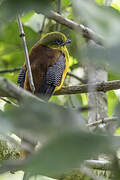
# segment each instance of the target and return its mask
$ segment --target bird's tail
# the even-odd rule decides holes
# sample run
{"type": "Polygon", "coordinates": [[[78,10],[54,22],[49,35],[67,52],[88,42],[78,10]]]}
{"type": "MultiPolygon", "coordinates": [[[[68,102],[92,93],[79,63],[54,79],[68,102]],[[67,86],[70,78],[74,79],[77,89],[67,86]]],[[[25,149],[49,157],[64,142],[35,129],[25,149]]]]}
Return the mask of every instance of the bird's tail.
{"type": "Polygon", "coordinates": [[[55,88],[55,86],[47,84],[43,84],[40,88],[39,92],[38,92],[41,98],[47,101],[48,101],[51,96],[53,95],[55,88]]]}

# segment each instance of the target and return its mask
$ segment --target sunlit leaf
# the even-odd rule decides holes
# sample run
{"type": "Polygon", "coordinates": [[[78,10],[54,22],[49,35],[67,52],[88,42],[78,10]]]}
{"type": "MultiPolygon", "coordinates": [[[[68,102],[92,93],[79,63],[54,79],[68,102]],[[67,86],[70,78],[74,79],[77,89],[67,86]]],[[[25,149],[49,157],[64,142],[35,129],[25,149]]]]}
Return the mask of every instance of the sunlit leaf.
{"type": "Polygon", "coordinates": [[[29,19],[36,13],[33,11],[34,10],[30,11],[23,16],[21,18],[22,23],[24,23],[28,21],[29,21],[29,19]]]}
{"type": "Polygon", "coordinates": [[[62,0],[62,7],[63,9],[68,7],[68,5],[70,5],[72,3],[71,0],[62,0]]]}
{"type": "MultiPolygon", "coordinates": [[[[24,24],[32,29],[36,32],[40,32],[44,18],[44,15],[35,13],[29,20],[30,21],[25,22],[24,24]]],[[[45,25],[47,22],[46,20],[45,25]]]]}
{"type": "Polygon", "coordinates": [[[105,0],[96,0],[96,2],[100,5],[102,5],[104,1],[105,0]]]}
{"type": "Polygon", "coordinates": [[[115,132],[115,135],[120,135],[120,127],[118,127],[115,132]]]}
{"type": "Polygon", "coordinates": [[[112,4],[112,8],[113,7],[118,10],[120,11],[120,1],[118,0],[114,0],[112,4]]]}
{"type": "Polygon", "coordinates": [[[109,91],[108,94],[108,116],[112,116],[114,113],[115,106],[117,105],[118,101],[118,99],[114,91],[109,91]]]}

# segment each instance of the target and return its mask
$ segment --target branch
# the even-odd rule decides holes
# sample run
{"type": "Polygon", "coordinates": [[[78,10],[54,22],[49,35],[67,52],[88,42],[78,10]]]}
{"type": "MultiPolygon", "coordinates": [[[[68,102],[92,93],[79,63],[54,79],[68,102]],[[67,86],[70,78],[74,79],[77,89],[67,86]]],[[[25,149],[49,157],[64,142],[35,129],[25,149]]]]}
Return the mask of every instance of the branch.
{"type": "Polygon", "coordinates": [[[103,120],[99,120],[95,122],[87,124],[88,127],[96,126],[100,124],[108,123],[114,121],[115,121],[119,118],[115,117],[109,117],[105,118],[101,119],[103,120]]]}
{"type": "Polygon", "coordinates": [[[26,91],[23,89],[19,87],[18,87],[13,83],[6,79],[2,77],[0,77],[0,96],[3,97],[10,97],[14,98],[19,101],[24,101],[30,99],[35,100],[33,99],[38,100],[42,102],[42,100],[35,96],[31,93],[27,91],[26,91]]]}
{"type": "MultiPolygon", "coordinates": [[[[98,91],[107,91],[111,90],[118,89],[120,88],[120,80],[114,80],[116,81],[111,81],[100,83],[95,83],[83,85],[77,86],[62,87],[61,90],[57,91],[54,95],[60,95],[71,94],[84,93],[98,91]],[[89,90],[88,88],[89,86],[89,90]],[[95,89],[96,87],[96,91],[95,89]]],[[[13,83],[6,79],[2,77],[0,77],[0,96],[3,97],[11,97],[17,99],[19,101],[24,101],[24,99],[30,99],[28,98],[36,99],[40,101],[43,101],[37,97],[33,95],[33,94],[29,92],[24,90],[24,89],[18,87],[13,83]]]]}
{"type": "Polygon", "coordinates": [[[93,169],[104,170],[111,170],[112,168],[112,163],[110,161],[104,160],[105,161],[101,160],[86,160],[84,164],[88,167],[93,169]]]}
{"type": "Polygon", "coordinates": [[[18,71],[22,68],[20,67],[15,67],[17,68],[8,69],[0,70],[0,73],[10,73],[18,71]]]}
{"type": "Polygon", "coordinates": [[[71,86],[63,87],[58,91],[55,92],[54,95],[66,95],[73,94],[86,93],[91,92],[102,91],[104,92],[112,90],[120,89],[120,80],[113,80],[115,81],[111,81],[99,83],[94,83],[82,85],[76,86],[71,86]]]}
{"type": "Polygon", "coordinates": [[[20,106],[16,104],[8,99],[1,97],[0,98],[0,99],[9,104],[15,107],[19,107],[20,106]]]}
{"type": "Polygon", "coordinates": [[[40,39],[41,37],[44,29],[46,18],[46,16],[44,16],[41,28],[39,32],[40,32],[40,39]]]}
{"type": "Polygon", "coordinates": [[[77,109],[79,111],[77,112],[81,112],[90,111],[94,108],[90,106],[83,106],[77,109]]]}
{"type": "Polygon", "coordinates": [[[26,63],[28,74],[29,81],[30,87],[33,93],[34,93],[35,89],[33,80],[31,68],[29,58],[27,47],[26,42],[25,36],[22,24],[20,18],[19,14],[18,17],[18,23],[20,32],[20,36],[22,39],[24,50],[25,57],[26,63]]]}
{"type": "Polygon", "coordinates": [[[67,72],[67,75],[72,77],[80,81],[81,82],[87,84],[85,83],[89,81],[87,79],[83,79],[70,72],[67,72]]]}
{"type": "Polygon", "coordinates": [[[79,24],[69,19],[64,17],[57,13],[53,11],[50,11],[48,15],[47,13],[47,17],[52,19],[61,24],[67,26],[67,27],[76,31],[82,33],[83,37],[84,37],[90,40],[90,39],[97,43],[97,44],[102,45],[102,41],[103,41],[102,37],[98,35],[93,31],[87,27],[83,26],[85,25],[79,24]]]}

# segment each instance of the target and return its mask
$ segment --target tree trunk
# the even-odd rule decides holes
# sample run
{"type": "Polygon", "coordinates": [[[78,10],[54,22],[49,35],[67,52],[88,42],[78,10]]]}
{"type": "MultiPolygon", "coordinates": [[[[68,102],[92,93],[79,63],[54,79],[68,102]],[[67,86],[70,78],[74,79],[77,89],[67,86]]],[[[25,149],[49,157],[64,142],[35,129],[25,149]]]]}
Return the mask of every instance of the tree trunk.
{"type": "MultiPolygon", "coordinates": [[[[88,123],[92,123],[99,120],[104,118],[107,117],[107,94],[103,92],[92,92],[94,93],[90,92],[92,93],[88,93],[88,105],[89,105],[93,107],[91,111],[88,112],[88,123]]],[[[107,73],[103,68],[99,67],[98,67],[95,65],[91,64],[91,65],[88,70],[89,83],[91,83],[107,81],[107,73]]],[[[94,130],[98,128],[103,127],[103,126],[99,125],[95,127],[90,128],[92,129],[90,130],[94,130]]]]}

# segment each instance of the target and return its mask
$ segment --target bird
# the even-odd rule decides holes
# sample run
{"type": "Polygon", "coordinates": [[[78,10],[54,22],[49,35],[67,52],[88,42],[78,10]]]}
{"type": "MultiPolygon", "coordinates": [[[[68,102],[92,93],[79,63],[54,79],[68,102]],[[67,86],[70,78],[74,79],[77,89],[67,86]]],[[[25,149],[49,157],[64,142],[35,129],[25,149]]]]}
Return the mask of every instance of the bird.
{"type": "MultiPolygon", "coordinates": [[[[39,96],[46,100],[49,100],[51,96],[52,96],[54,92],[60,89],[63,83],[67,73],[69,65],[69,53],[66,46],[69,43],[71,43],[71,40],[66,37],[64,33],[58,32],[51,32],[44,35],[31,49],[29,53],[29,57],[31,68],[33,79],[33,80],[35,87],[35,91],[34,93],[39,96]]],[[[31,91],[28,76],[27,68],[25,62],[21,69],[18,76],[17,82],[19,85],[19,87],[23,88],[28,91],[31,91]]]]}

